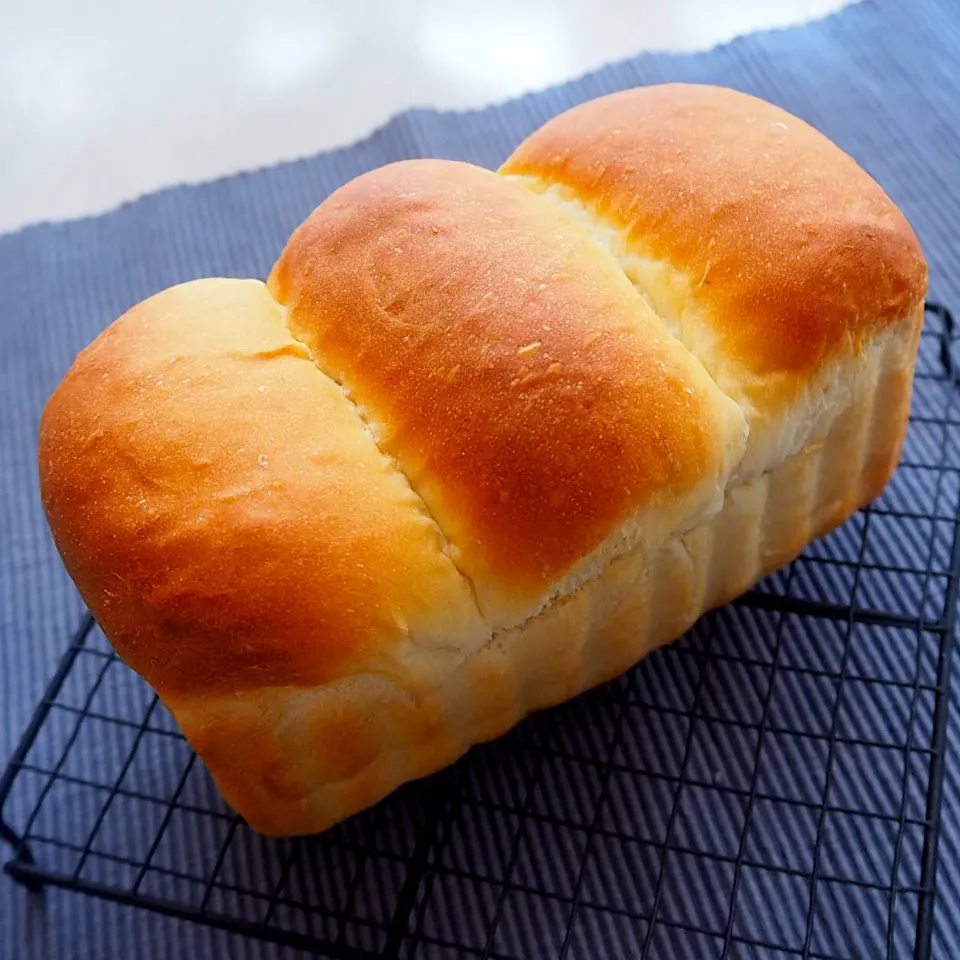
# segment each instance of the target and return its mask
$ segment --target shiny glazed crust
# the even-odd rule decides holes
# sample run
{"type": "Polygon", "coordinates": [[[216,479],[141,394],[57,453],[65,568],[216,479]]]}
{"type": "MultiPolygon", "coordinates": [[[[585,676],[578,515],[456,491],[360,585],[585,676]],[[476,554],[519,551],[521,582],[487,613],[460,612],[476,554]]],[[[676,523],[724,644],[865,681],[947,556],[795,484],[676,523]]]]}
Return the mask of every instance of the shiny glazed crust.
{"type": "Polygon", "coordinates": [[[44,411],[39,454],[42,495],[53,534],[71,576],[121,656],[156,688],[232,804],[255,828],[276,836],[319,831],[508,729],[525,715],[610,678],[689,627],[703,611],[734,597],[879,494],[895,467],[905,431],[927,273],[915,238],[896,208],[852,161],[790,115],[731,91],[677,86],[632,91],[579,108],[538,130],[497,175],[465,164],[413,160],[361,176],[326,200],[294,234],[267,282],[210,279],[174,287],[131,309],[81,354],[44,411]]]}

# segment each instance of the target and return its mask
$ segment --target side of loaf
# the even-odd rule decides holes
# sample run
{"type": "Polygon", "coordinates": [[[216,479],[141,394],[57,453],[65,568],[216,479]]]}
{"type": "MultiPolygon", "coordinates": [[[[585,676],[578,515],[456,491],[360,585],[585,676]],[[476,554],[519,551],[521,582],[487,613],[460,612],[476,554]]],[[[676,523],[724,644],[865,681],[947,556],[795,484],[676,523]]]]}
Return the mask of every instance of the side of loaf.
{"type": "Polygon", "coordinates": [[[43,413],[39,450],[41,494],[55,540],[71,577],[120,655],[158,691],[230,802],[254,827],[273,836],[318,832],[505,731],[526,715],[612,678],[685,631],[704,611],[735,597],[879,494],[897,465],[906,427],[927,270],[911,227],[873,180],[819,133],[772,105],[720,88],[669,85],[628,91],[578,107],[534,132],[497,174],[452,161],[408,161],[368,173],[333,193],[294,233],[267,281],[207,279],[171,288],[132,308],[80,355],[43,413]]]}

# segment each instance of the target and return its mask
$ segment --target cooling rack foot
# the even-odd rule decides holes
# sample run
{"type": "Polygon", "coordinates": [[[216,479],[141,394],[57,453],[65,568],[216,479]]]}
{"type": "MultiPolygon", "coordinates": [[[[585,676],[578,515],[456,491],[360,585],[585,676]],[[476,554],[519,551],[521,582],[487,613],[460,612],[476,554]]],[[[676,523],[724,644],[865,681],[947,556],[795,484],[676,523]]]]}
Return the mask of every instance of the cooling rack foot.
{"type": "Polygon", "coordinates": [[[11,828],[4,821],[0,820],[0,836],[10,844],[16,852],[14,859],[4,865],[4,870],[16,882],[32,891],[40,891],[44,885],[41,879],[29,873],[22,872],[17,868],[21,865],[29,867],[34,865],[35,861],[25,841],[11,828]]]}

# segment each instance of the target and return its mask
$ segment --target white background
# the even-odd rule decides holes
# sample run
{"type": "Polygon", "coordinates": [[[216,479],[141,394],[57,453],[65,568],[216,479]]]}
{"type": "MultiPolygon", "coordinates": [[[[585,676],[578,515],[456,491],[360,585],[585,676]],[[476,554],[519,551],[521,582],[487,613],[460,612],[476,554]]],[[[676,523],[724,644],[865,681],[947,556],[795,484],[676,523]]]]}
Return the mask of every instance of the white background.
{"type": "Polygon", "coordinates": [[[803,22],[841,7],[839,0],[373,0],[0,0],[0,232],[33,222],[99,212],[148,191],[179,182],[199,180],[306,155],[356,140],[408,106],[459,108],[484,105],[571,78],[603,64],[646,50],[682,51],[706,48],[752,30],[803,22]]]}

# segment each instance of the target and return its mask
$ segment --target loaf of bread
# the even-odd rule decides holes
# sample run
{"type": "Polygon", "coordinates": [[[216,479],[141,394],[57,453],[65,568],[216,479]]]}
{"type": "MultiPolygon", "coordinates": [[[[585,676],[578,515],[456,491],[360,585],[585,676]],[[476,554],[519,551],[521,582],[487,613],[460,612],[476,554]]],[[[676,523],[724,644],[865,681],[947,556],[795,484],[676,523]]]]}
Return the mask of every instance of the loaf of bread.
{"type": "Polygon", "coordinates": [[[927,275],[919,244],[903,216],[873,180],[828,140],[789,113],[740,93],[701,86],[665,85],[615,94],[573,109],[531,134],[496,174],[464,163],[425,160],[394,164],[359,177],[326,199],[293,235],[267,280],[208,279],[175,286],[135,306],[82,352],[45,409],[38,448],[43,502],[64,564],[119,655],[158,691],[232,806],[260,831],[276,836],[316,832],[377,801],[404,782],[433,772],[536,711],[613,677],[683,632],[706,610],[737,596],[880,493],[898,462],[906,425],[927,275]]]}

